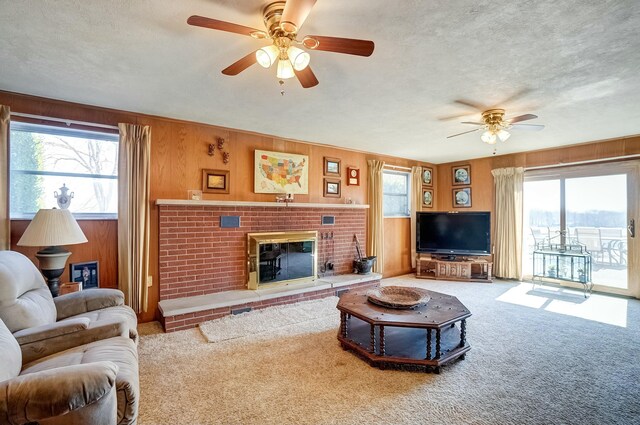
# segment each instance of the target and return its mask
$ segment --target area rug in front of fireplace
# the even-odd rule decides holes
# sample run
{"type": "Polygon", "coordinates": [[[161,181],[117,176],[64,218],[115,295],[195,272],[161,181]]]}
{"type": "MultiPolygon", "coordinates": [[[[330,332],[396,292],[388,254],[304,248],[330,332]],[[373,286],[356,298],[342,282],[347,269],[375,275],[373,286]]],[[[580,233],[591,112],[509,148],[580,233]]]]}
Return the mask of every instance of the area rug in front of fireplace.
{"type": "Polygon", "coordinates": [[[200,324],[199,328],[207,341],[212,343],[254,335],[296,324],[326,317],[334,316],[338,325],[339,313],[336,307],[339,297],[329,297],[318,300],[304,301],[292,304],[270,307],[237,315],[232,315],[200,324]]]}

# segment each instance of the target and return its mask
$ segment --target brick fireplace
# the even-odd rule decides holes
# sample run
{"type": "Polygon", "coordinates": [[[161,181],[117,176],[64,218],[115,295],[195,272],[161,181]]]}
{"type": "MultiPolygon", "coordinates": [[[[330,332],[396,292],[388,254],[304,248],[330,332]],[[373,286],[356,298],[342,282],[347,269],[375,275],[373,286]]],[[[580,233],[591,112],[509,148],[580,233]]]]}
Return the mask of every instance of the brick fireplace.
{"type": "Polygon", "coordinates": [[[275,203],[235,203],[220,201],[184,201],[177,205],[159,201],[159,280],[160,300],[194,296],[247,288],[247,233],[294,231],[317,231],[319,235],[333,232],[332,239],[318,241],[318,259],[323,262],[330,257],[333,264],[333,274],[346,274],[352,272],[352,262],[356,254],[353,238],[355,233],[361,242],[366,240],[366,206],[340,204],[305,207],[312,204],[298,204],[294,207],[275,203]],[[239,227],[225,228],[220,226],[222,216],[240,217],[239,227]],[[335,225],[322,225],[322,216],[335,216],[335,225]]]}
{"type": "MultiPolygon", "coordinates": [[[[361,242],[366,240],[366,225],[367,205],[339,204],[284,204],[268,202],[197,201],[158,200],[159,212],[159,283],[160,305],[166,330],[176,330],[232,312],[230,307],[196,311],[192,308],[166,308],[167,305],[192,305],[192,300],[214,296],[219,293],[224,296],[245,292],[256,293],[247,289],[248,275],[248,233],[305,231],[317,233],[316,250],[316,265],[320,278],[302,293],[292,286],[291,295],[279,294],[277,298],[271,293],[272,301],[263,296],[260,302],[247,302],[246,306],[257,308],[335,294],[337,287],[344,284],[327,283],[328,276],[339,278],[352,273],[353,261],[356,255],[354,233],[361,242]],[[331,270],[325,267],[326,263],[333,266],[331,270]],[[170,317],[171,311],[181,312],[170,317]]],[[[375,283],[380,277],[364,279],[356,276],[357,285],[375,283]]]]}

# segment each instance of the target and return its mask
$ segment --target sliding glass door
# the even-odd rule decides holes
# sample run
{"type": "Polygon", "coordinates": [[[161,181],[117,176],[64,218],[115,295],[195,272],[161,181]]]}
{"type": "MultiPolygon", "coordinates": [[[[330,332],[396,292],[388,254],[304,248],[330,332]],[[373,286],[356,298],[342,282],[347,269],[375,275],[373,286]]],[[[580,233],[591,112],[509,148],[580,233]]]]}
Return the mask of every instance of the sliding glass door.
{"type": "MultiPolygon", "coordinates": [[[[525,174],[524,195],[524,231],[523,268],[525,277],[531,277],[533,252],[537,244],[548,242],[559,244],[579,244],[585,247],[591,256],[592,270],[591,275],[595,290],[623,295],[640,296],[638,279],[637,242],[633,228],[638,215],[638,162],[622,162],[529,171],[525,174]]],[[[558,283],[570,286],[580,287],[579,283],[558,281],[558,283]]]]}

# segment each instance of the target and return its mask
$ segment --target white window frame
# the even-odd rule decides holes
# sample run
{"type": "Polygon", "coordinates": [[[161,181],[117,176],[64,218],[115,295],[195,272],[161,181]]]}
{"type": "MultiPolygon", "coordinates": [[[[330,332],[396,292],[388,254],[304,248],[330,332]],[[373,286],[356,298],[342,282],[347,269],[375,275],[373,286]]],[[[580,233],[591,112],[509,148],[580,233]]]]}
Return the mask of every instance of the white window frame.
{"type": "MultiPolygon", "coordinates": [[[[74,129],[70,129],[62,127],[39,124],[33,124],[25,122],[11,120],[9,131],[40,132],[53,135],[77,137],[83,137],[89,139],[119,143],[119,135],[115,133],[110,133],[98,130],[94,131],[74,129]]],[[[86,178],[118,180],[118,176],[97,174],[59,172],[53,171],[15,170],[11,168],[11,164],[9,164],[9,174],[14,173],[26,175],[48,176],[71,177],[81,177],[86,178]]],[[[73,215],[77,220],[118,220],[118,213],[82,213],[74,212],[73,215]]],[[[10,208],[10,220],[34,219],[35,213],[12,212],[10,208]]],[[[9,191],[13,190],[10,186],[9,191]]]]}
{"type": "Polygon", "coordinates": [[[386,196],[406,196],[404,195],[392,194],[388,194],[384,192],[384,182],[383,185],[383,218],[411,218],[411,185],[412,181],[411,177],[411,173],[392,169],[383,169],[383,183],[384,181],[384,174],[390,174],[401,175],[405,177],[407,181],[407,190],[406,194],[407,200],[407,209],[406,214],[394,215],[386,215],[384,212],[384,200],[386,196]]]}

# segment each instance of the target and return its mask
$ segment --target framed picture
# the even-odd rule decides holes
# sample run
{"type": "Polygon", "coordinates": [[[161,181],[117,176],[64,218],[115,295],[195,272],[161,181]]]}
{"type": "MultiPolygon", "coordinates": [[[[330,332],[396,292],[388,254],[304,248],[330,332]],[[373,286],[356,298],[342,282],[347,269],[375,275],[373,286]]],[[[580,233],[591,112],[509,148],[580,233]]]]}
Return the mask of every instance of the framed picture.
{"type": "Polygon", "coordinates": [[[465,188],[456,188],[452,190],[453,194],[453,207],[458,208],[466,208],[471,207],[471,188],[467,187],[465,188]]]}
{"type": "Polygon", "coordinates": [[[82,285],[82,289],[99,288],[99,266],[98,261],[89,261],[91,262],[76,263],[70,264],[70,280],[73,282],[80,282],[82,285]]]}
{"type": "Polygon", "coordinates": [[[330,197],[341,198],[341,181],[338,179],[324,178],[324,184],[323,197],[330,197]]]}
{"type": "Polygon", "coordinates": [[[340,172],[340,159],[324,157],[324,176],[333,176],[340,177],[341,173],[340,172]]]}
{"type": "Polygon", "coordinates": [[[202,192],[206,193],[210,193],[229,194],[229,170],[219,170],[203,169],[203,173],[202,192]]]}
{"type": "Polygon", "coordinates": [[[254,173],[254,193],[277,193],[308,194],[308,167],[309,161],[308,156],[278,152],[255,150],[254,173]]]}
{"type": "Polygon", "coordinates": [[[429,167],[423,167],[422,176],[422,184],[425,186],[431,187],[433,184],[433,169],[429,167]]]}
{"type": "Polygon", "coordinates": [[[360,184],[360,172],[359,168],[352,167],[348,167],[347,170],[347,185],[350,186],[359,186],[360,184]]]}
{"type": "Polygon", "coordinates": [[[431,189],[423,189],[422,200],[422,206],[428,208],[432,208],[433,206],[433,190],[431,189]]]}
{"type": "Polygon", "coordinates": [[[459,166],[452,166],[452,185],[467,185],[471,184],[470,165],[463,165],[459,166]]]}

